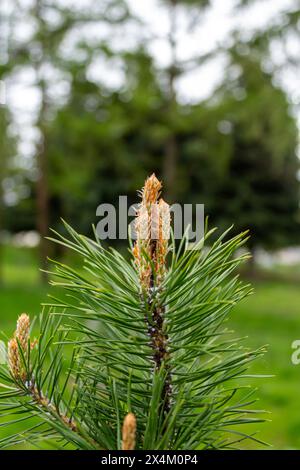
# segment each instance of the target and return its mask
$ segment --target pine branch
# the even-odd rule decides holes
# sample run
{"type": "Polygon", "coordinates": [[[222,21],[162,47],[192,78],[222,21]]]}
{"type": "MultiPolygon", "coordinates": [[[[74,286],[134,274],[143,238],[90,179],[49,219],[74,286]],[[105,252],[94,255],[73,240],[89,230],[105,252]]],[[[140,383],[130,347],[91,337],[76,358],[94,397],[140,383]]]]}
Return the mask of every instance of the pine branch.
{"type": "Polygon", "coordinates": [[[177,247],[170,231],[170,207],[160,198],[161,184],[152,174],[143,187],[136,223],[137,239],[133,247],[133,259],[129,261],[115,250],[104,248],[98,239],[92,240],[79,234],[66,224],[68,238],[55,232],[55,241],[75,252],[82,261],[82,269],[76,270],[55,260],[50,282],[65,292],[61,299],[51,298],[40,318],[39,334],[36,341],[30,341],[29,316],[23,315],[19,318],[15,335],[8,344],[8,364],[0,367],[0,422],[7,427],[8,436],[0,441],[0,447],[13,447],[25,442],[39,446],[46,440],[59,447],[82,449],[201,449],[232,448],[247,439],[257,440],[255,433],[248,436],[232,429],[240,424],[261,422],[260,413],[253,408],[255,400],[242,383],[251,362],[264,353],[264,347],[254,351],[249,350],[224,327],[233,307],[253,291],[251,287],[241,282],[234,272],[248,255],[235,256],[245,244],[247,233],[228,239],[229,231],[205,248],[213,232],[207,232],[195,250],[188,250],[186,236],[177,247]],[[10,431],[17,424],[26,427],[22,434],[10,431]]]}

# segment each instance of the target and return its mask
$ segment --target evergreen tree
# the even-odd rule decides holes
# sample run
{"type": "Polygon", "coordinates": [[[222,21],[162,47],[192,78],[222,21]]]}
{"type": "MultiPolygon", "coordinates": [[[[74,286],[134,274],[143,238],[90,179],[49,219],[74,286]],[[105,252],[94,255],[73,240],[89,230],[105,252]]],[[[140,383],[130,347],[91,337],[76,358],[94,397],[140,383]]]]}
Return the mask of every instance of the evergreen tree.
{"type": "Polygon", "coordinates": [[[8,122],[8,113],[5,108],[0,106],[0,283],[2,280],[2,249],[1,251],[2,243],[2,230],[4,230],[7,213],[6,214],[5,194],[4,187],[5,179],[9,176],[10,172],[10,165],[9,161],[14,154],[15,150],[15,142],[12,136],[9,135],[8,130],[9,123],[8,122]]]}
{"type": "MultiPolygon", "coordinates": [[[[56,96],[57,92],[53,87],[68,83],[68,60],[63,52],[64,42],[81,27],[96,24],[107,23],[111,25],[118,25],[128,18],[128,10],[122,0],[104,1],[97,5],[93,2],[87,2],[85,9],[62,5],[61,2],[55,1],[50,3],[44,0],[33,0],[30,4],[13,1],[14,5],[12,16],[9,46],[9,67],[11,76],[23,69],[32,71],[34,77],[31,85],[39,92],[39,101],[34,120],[34,126],[38,136],[35,143],[35,152],[32,166],[36,172],[36,186],[33,192],[35,200],[36,228],[41,235],[40,250],[40,262],[44,279],[46,277],[47,259],[49,252],[48,238],[51,215],[52,196],[49,178],[49,169],[52,163],[49,154],[49,135],[48,128],[64,96],[56,96]],[[28,35],[20,39],[17,33],[25,24],[29,25],[28,35]],[[118,15],[113,11],[119,10],[118,15]]],[[[73,49],[72,53],[77,55],[73,49]]]]}
{"type": "Polygon", "coordinates": [[[223,174],[213,192],[212,212],[222,227],[226,226],[230,220],[234,220],[236,233],[249,227],[251,235],[248,245],[251,249],[258,245],[270,249],[298,243],[299,221],[299,181],[297,176],[299,169],[299,160],[297,155],[298,131],[291,106],[284,92],[273,83],[273,77],[262,69],[261,63],[257,60],[254,54],[240,54],[238,48],[232,51],[232,59],[228,72],[228,78],[217,93],[218,104],[215,108],[216,115],[228,145],[228,160],[225,164],[223,174]],[[240,72],[234,80],[230,75],[233,67],[240,72]]]}

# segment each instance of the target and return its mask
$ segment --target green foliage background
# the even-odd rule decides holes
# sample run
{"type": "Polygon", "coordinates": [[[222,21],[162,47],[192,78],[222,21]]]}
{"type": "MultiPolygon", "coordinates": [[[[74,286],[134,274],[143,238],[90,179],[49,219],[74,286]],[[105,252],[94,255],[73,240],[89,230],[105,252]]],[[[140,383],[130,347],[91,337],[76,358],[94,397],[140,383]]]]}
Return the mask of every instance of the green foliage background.
{"type": "MultiPolygon", "coordinates": [[[[2,21],[11,31],[7,45],[8,58],[0,64],[0,78],[18,80],[18,72],[29,69],[35,78],[33,83],[40,95],[40,104],[33,123],[40,137],[28,162],[18,147],[14,146],[8,119],[1,120],[0,131],[12,148],[1,151],[1,158],[10,161],[7,166],[2,165],[2,182],[9,178],[17,196],[5,214],[5,228],[11,231],[39,228],[43,236],[47,234],[47,227],[56,226],[60,215],[79,230],[88,233],[95,220],[96,207],[102,202],[115,202],[119,194],[129,195],[129,202],[135,201],[135,191],[153,171],[164,180],[166,194],[169,204],[178,201],[204,203],[213,223],[223,229],[235,223],[237,232],[250,228],[252,235],[250,248],[257,246],[272,248],[297,244],[299,227],[298,130],[295,115],[296,108],[280,85],[280,66],[272,62],[271,49],[277,44],[286,45],[289,37],[297,35],[298,1],[262,29],[257,28],[245,35],[238,27],[230,33],[223,45],[211,45],[209,54],[199,51],[186,60],[179,60],[178,18],[185,18],[191,34],[196,27],[201,31],[202,21],[212,8],[210,1],[167,0],[157,3],[169,17],[171,31],[162,34],[171,56],[169,65],[161,66],[152,53],[152,43],[157,39],[143,22],[138,19],[124,0],[104,0],[98,5],[87,2],[86,8],[63,6],[55,2],[49,6],[44,0],[32,0],[32,9],[21,2],[19,10],[12,8],[11,16],[3,14],[2,21]],[[194,69],[201,73],[203,66],[221,55],[224,60],[224,71],[219,85],[206,100],[187,104],[178,94],[178,82],[194,69]],[[91,78],[90,67],[99,63],[98,70],[118,64],[122,84],[115,88],[102,78],[96,80],[91,78]],[[36,25],[26,41],[18,38],[17,30],[24,18],[36,25]],[[130,44],[132,32],[130,28],[135,28],[136,39],[134,46],[118,44],[114,38],[123,33],[130,44]],[[56,98],[52,89],[56,79],[67,89],[62,98],[56,98]],[[101,39],[91,33],[96,26],[107,29],[108,34],[101,39]],[[17,188],[22,185],[27,189],[23,195],[17,188]],[[72,48],[68,42],[70,36],[74,38],[72,48]],[[87,32],[81,37],[81,27],[87,32]]],[[[281,66],[293,72],[297,67],[297,60],[287,52],[281,66]]],[[[240,1],[233,10],[247,16],[249,7],[257,3],[240,1]]]]}

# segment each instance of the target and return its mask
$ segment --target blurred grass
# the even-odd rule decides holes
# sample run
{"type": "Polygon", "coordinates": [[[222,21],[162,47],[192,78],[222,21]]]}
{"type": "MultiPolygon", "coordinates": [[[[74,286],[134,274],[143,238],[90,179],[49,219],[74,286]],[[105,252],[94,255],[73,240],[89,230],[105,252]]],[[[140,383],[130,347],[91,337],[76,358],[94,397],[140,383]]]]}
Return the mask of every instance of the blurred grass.
{"type": "MultiPolygon", "coordinates": [[[[271,378],[261,379],[251,379],[251,384],[257,385],[259,389],[257,395],[259,399],[256,408],[268,410],[272,413],[265,418],[272,420],[259,426],[260,432],[257,437],[273,445],[274,449],[300,449],[300,415],[299,406],[300,366],[292,365],[291,358],[292,350],[291,345],[294,340],[300,338],[300,318],[299,314],[300,298],[300,290],[296,284],[264,281],[254,285],[255,291],[253,295],[242,302],[233,312],[231,324],[236,332],[242,335],[247,335],[247,344],[255,348],[264,345],[268,345],[268,351],[263,358],[252,365],[251,373],[270,374],[275,376],[271,378]]],[[[247,430],[251,432],[251,426],[247,430]]]]}
{"type": "Polygon", "coordinates": [[[38,257],[35,249],[19,248],[9,246],[5,246],[2,254],[3,264],[1,268],[0,301],[1,310],[0,315],[0,330],[5,330],[9,335],[14,328],[16,319],[19,314],[26,311],[32,315],[37,315],[40,310],[40,303],[44,300],[49,287],[40,283],[40,275],[38,267],[38,257]]]}
{"type": "MultiPolygon", "coordinates": [[[[296,282],[280,282],[277,276],[275,281],[263,280],[254,282],[255,293],[246,299],[234,309],[228,326],[236,331],[236,336],[248,336],[246,344],[255,348],[268,344],[268,353],[252,367],[251,373],[274,374],[274,378],[260,379],[245,379],[259,388],[257,408],[269,410],[271,414],[265,417],[273,421],[248,427],[248,431],[253,432],[257,427],[260,431],[257,437],[272,444],[274,449],[291,448],[300,449],[300,412],[299,408],[300,368],[291,363],[291,343],[296,339],[300,338],[300,317],[299,313],[300,299],[300,291],[296,282]]],[[[37,252],[33,249],[18,248],[7,246],[4,250],[3,281],[0,287],[0,330],[10,337],[13,333],[17,316],[24,311],[33,316],[38,314],[40,310],[40,303],[46,299],[46,295],[50,288],[41,284],[39,277],[37,252]]],[[[1,427],[0,432],[1,437],[5,434],[5,428],[1,427]]],[[[252,443],[247,447],[256,448],[258,444],[252,443]]]]}

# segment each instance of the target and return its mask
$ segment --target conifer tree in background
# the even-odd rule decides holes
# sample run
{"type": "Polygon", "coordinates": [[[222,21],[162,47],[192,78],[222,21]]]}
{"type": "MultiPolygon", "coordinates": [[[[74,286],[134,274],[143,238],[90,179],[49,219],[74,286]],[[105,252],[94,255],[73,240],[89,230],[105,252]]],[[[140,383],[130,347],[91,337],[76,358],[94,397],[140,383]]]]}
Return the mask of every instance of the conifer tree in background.
{"type": "Polygon", "coordinates": [[[130,263],[117,251],[103,248],[97,237],[95,241],[78,234],[66,224],[70,239],[56,233],[56,241],[74,251],[81,257],[84,269],[77,271],[56,261],[53,282],[67,294],[45,306],[39,320],[39,331],[35,340],[30,329],[30,319],[26,313],[18,318],[16,331],[7,348],[7,363],[1,366],[0,421],[6,428],[6,436],[0,440],[1,448],[7,448],[26,443],[72,449],[168,449],[208,449],[233,448],[249,436],[235,429],[236,425],[261,421],[250,406],[255,400],[243,382],[249,363],[262,354],[263,350],[249,351],[230,335],[223,325],[233,306],[252,290],[231,274],[247,256],[236,256],[236,252],[245,242],[244,233],[224,242],[224,234],[207,249],[204,245],[208,232],[197,248],[189,251],[185,237],[177,248],[170,231],[170,208],[160,197],[161,184],[153,174],[146,182],[141,194],[142,199],[137,213],[136,228],[137,239],[133,247],[133,258],[130,263]],[[22,425],[22,432],[15,431],[22,425]]]}

